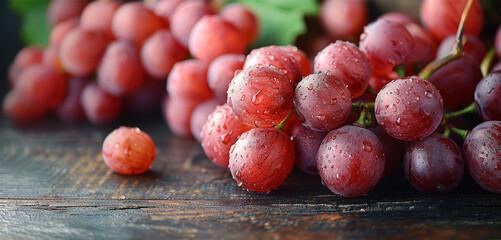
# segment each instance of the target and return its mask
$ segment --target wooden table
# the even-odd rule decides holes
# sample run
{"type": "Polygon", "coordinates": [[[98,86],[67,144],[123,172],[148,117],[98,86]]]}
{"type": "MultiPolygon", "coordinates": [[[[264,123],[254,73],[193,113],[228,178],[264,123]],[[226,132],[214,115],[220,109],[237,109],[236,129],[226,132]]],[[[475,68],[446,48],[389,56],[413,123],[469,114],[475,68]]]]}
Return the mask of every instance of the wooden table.
{"type": "Polygon", "coordinates": [[[50,119],[38,126],[26,129],[14,127],[5,117],[0,117],[0,238],[13,239],[153,239],[162,238],[259,239],[340,238],[371,239],[394,238],[458,239],[501,238],[501,196],[489,193],[481,189],[469,178],[464,179],[459,188],[449,194],[436,196],[423,194],[412,188],[400,172],[380,182],[377,187],[366,196],[353,199],[342,198],[333,194],[326,188],[322,186],[319,178],[294,171],[284,184],[267,195],[262,195],[248,192],[237,186],[228,170],[217,167],[208,160],[199,144],[193,140],[174,137],[161,119],[126,123],[140,127],[151,135],[156,143],[158,155],[151,170],[139,176],[127,176],[116,174],[107,168],[102,159],[101,146],[104,138],[115,126],[97,127],[87,124],[67,126],[50,119]]]}

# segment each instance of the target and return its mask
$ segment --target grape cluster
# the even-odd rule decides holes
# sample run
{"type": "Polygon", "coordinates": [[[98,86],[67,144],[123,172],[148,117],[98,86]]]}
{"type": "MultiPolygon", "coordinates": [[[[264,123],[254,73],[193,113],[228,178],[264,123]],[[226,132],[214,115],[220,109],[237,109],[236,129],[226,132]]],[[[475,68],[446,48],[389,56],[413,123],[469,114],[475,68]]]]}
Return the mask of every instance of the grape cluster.
{"type": "MultiPolygon", "coordinates": [[[[76,121],[86,118],[93,123],[106,124],[116,120],[124,108],[142,114],[160,104],[167,124],[175,135],[197,138],[210,161],[221,167],[227,168],[238,185],[248,190],[265,193],[280,186],[295,167],[309,174],[318,174],[326,187],[336,194],[347,197],[357,197],[368,193],[379,181],[403,165],[405,176],[413,186],[424,192],[434,194],[451,191],[461,182],[465,169],[479,185],[491,192],[501,193],[501,71],[496,71],[500,63],[484,76],[481,69],[489,54],[480,38],[483,22],[483,13],[478,0],[424,0],[421,6],[422,25],[417,20],[398,12],[387,13],[369,23],[367,2],[358,0],[327,0],[322,2],[318,21],[331,40],[312,54],[291,46],[266,46],[244,52],[258,35],[259,25],[254,14],[239,4],[231,4],[217,10],[209,2],[201,0],[158,0],[149,5],[142,3],[96,2],[74,5],[75,10],[57,14],[61,0],[53,0],[48,14],[53,26],[49,48],[26,47],[18,54],[9,72],[11,90],[3,101],[3,111],[16,122],[36,119],[53,110],[65,121],[76,121]],[[463,11],[468,2],[472,2],[462,35],[460,53],[456,53],[457,33],[463,11]],[[460,115],[477,111],[482,119],[463,119],[460,115]],[[478,125],[471,131],[457,128],[456,121],[468,122],[467,127],[478,125]],[[466,140],[453,141],[451,134],[462,135],[466,140]]],[[[491,50],[501,58],[501,26],[491,50]]]]}
{"type": "MultiPolygon", "coordinates": [[[[189,121],[193,109],[202,102],[214,96],[211,90],[228,84],[235,70],[242,67],[245,49],[258,38],[259,24],[255,15],[241,4],[232,4],[221,7],[204,0],[163,0],[143,2],[103,1],[75,0],[52,0],[47,10],[47,20],[52,27],[48,47],[27,46],[18,53],[9,70],[9,84],[11,88],[3,103],[3,112],[15,122],[33,122],[54,111],[62,121],[69,122],[87,121],[100,125],[113,123],[124,113],[139,114],[143,117],[159,111],[162,101],[170,103],[164,105],[164,112],[175,112],[166,117],[172,129],[178,129],[180,135],[191,136],[189,121]],[[209,67],[211,67],[211,87],[204,78],[199,82],[199,75],[207,76],[209,67]],[[213,60],[223,55],[227,56],[219,62],[213,60]],[[190,54],[195,59],[187,59],[190,54]],[[170,93],[168,98],[165,89],[170,93]]],[[[225,88],[216,93],[220,100],[219,104],[226,101],[225,88]]],[[[200,110],[200,123],[194,124],[200,128],[208,114],[200,110]]],[[[217,104],[205,104],[211,112],[217,104]]]]}

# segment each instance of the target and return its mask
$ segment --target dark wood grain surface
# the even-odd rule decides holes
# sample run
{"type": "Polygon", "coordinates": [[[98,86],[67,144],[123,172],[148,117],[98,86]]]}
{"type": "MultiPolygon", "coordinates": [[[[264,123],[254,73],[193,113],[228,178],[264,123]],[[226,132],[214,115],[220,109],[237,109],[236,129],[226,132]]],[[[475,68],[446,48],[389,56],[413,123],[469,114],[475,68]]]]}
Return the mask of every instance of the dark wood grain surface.
{"type": "MultiPolygon", "coordinates": [[[[18,128],[2,117],[0,132],[0,238],[11,239],[154,239],[158,238],[243,239],[290,239],[327,237],[331,239],[381,239],[385,238],[406,239],[410,237],[426,239],[501,239],[501,196],[489,193],[479,188],[467,177],[456,190],[446,195],[434,196],[421,193],[411,187],[399,172],[380,182],[377,187],[366,196],[353,199],[338,197],[322,186],[319,177],[306,175],[296,171],[276,190],[264,195],[248,192],[237,186],[227,170],[217,167],[208,160],[197,141],[173,137],[161,119],[140,122],[139,126],[155,139],[158,155],[151,170],[139,176],[127,176],[116,174],[107,168],[102,160],[101,149],[102,139],[116,126],[98,127],[87,125],[67,126],[51,120],[30,128],[18,128]]],[[[138,126],[133,121],[126,124],[138,126]]]]}

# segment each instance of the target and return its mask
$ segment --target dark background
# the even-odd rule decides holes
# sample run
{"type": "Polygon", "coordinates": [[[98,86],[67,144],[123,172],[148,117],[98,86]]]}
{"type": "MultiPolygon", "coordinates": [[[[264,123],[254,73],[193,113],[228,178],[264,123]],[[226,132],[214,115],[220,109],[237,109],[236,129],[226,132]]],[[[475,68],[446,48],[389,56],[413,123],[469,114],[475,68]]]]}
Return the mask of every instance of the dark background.
{"type": "Polygon", "coordinates": [[[8,87],[8,83],[7,78],[9,65],[13,60],[16,54],[23,46],[20,38],[21,18],[9,9],[9,5],[10,1],[4,0],[0,0],[0,67],[0,95],[2,102],[8,87]]]}

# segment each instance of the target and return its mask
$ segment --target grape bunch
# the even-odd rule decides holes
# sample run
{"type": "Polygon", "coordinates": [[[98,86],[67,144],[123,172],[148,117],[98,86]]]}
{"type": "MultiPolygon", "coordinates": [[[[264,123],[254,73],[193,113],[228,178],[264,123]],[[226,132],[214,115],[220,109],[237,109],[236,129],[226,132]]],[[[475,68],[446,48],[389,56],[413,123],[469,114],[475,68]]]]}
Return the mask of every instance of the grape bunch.
{"type": "Polygon", "coordinates": [[[123,3],[109,1],[75,4],[75,10],[57,13],[61,1],[54,0],[48,12],[53,28],[49,47],[43,49],[31,46],[22,50],[15,59],[9,73],[10,90],[3,103],[4,113],[17,122],[39,118],[53,110],[66,122],[87,119],[94,124],[107,124],[115,121],[124,109],[144,115],[150,110],[161,106],[166,123],[176,136],[193,137],[200,142],[208,158],[216,165],[228,169],[237,185],[254,192],[266,193],[279,187],[293,170],[294,166],[305,173],[319,176],[323,184],[334,193],[346,197],[357,197],[369,193],[381,179],[390,175],[396,170],[402,171],[412,186],[426,193],[437,194],[452,191],[462,180],[465,169],[480,186],[494,193],[501,193],[501,78],[500,63],[492,64],[496,57],[501,58],[501,26],[489,51],[481,34],[484,18],[479,0],[424,0],[421,5],[421,22],[400,12],[385,13],[369,23],[367,2],[358,0],[327,0],[322,2],[318,22],[325,32],[326,42],[313,52],[302,50],[295,46],[267,46],[245,51],[258,35],[259,25],[253,13],[238,3],[227,5],[218,10],[206,0],[158,0],[148,5],[139,2],[123,3]],[[478,112],[479,117],[464,117],[478,112]]]}
{"type": "MultiPolygon", "coordinates": [[[[173,130],[180,135],[190,126],[183,119],[188,119],[196,105],[214,96],[206,80],[190,82],[196,74],[206,75],[210,64],[221,55],[232,55],[214,66],[211,75],[211,87],[216,88],[229,82],[223,75],[233,74],[234,70],[241,67],[246,49],[258,38],[259,24],[255,14],[242,5],[237,3],[224,6],[202,0],[163,0],[139,2],[73,0],[52,0],[47,9],[46,16],[51,28],[48,47],[27,46],[18,53],[9,70],[9,82],[10,90],[3,102],[3,112],[16,123],[29,123],[38,121],[52,111],[64,122],[79,122],[87,120],[93,124],[103,125],[113,123],[124,113],[145,117],[160,111],[163,100],[165,112],[175,112],[166,117],[173,130]],[[190,110],[177,111],[178,106],[190,110]],[[231,68],[225,64],[234,64],[231,68]],[[164,89],[168,89],[169,97],[164,89]]],[[[222,89],[218,95],[221,103],[227,99],[222,89]]],[[[204,104],[211,112],[217,104],[204,104]]],[[[209,114],[201,114],[201,120],[209,114]]]]}

